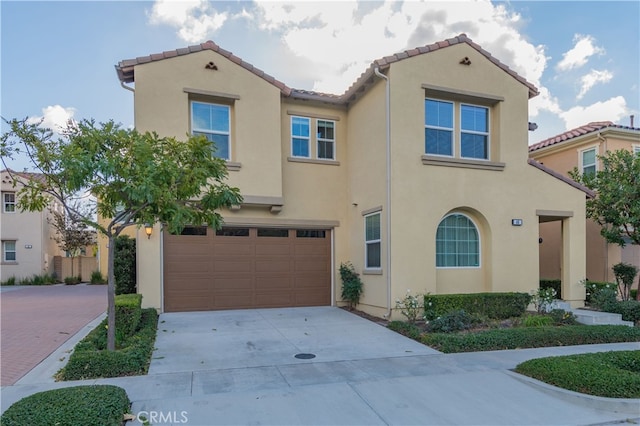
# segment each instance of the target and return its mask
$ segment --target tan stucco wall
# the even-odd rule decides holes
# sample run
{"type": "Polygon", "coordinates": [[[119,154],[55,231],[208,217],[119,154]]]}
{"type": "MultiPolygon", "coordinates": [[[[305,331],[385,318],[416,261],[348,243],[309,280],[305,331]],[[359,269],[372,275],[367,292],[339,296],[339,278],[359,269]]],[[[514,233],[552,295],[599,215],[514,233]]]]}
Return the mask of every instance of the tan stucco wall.
{"type": "MultiPolygon", "coordinates": [[[[3,262],[0,266],[0,281],[5,282],[8,278],[15,277],[19,279],[32,277],[33,275],[52,274],[54,270],[53,257],[62,253],[53,239],[55,231],[47,221],[49,213],[48,208],[41,212],[22,212],[16,207],[15,213],[5,213],[2,205],[0,205],[0,237],[2,241],[9,240],[16,240],[16,254],[17,262],[3,262]]],[[[20,184],[14,188],[7,173],[2,173],[2,192],[17,192],[21,189],[20,184]]]]}

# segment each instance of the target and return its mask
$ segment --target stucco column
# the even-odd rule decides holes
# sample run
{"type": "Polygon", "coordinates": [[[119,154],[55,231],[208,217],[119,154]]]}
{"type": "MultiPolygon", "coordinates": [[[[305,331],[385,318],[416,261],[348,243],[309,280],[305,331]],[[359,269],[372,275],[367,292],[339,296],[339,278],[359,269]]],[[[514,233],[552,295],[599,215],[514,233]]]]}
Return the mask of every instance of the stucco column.
{"type": "Polygon", "coordinates": [[[152,235],[148,238],[145,232],[144,228],[139,228],[136,235],[137,247],[137,292],[143,295],[142,304],[143,309],[152,307],[162,311],[162,267],[163,263],[162,256],[162,232],[160,224],[155,224],[153,230],[152,235]]]}
{"type": "Polygon", "coordinates": [[[570,303],[572,308],[583,307],[586,293],[585,288],[581,281],[585,279],[586,269],[586,250],[585,225],[584,216],[575,216],[562,219],[562,296],[563,300],[570,303]]]}

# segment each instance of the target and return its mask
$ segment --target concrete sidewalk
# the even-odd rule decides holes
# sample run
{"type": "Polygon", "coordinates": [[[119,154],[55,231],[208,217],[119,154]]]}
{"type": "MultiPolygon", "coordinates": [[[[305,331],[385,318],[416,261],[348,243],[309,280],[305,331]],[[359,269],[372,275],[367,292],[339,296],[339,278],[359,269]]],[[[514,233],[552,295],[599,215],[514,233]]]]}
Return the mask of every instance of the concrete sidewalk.
{"type": "MultiPolygon", "coordinates": [[[[2,389],[2,411],[23,397],[42,390],[85,384],[113,384],[124,388],[132,401],[132,413],[146,416],[154,425],[171,424],[205,425],[226,424],[310,425],[321,424],[548,425],[605,424],[626,421],[640,425],[640,400],[623,400],[593,397],[561,390],[515,374],[508,370],[528,359],[550,356],[616,350],[640,350],[640,343],[628,343],[453,354],[442,354],[429,349],[422,353],[407,352],[406,345],[416,344],[408,339],[392,342],[397,352],[370,356],[354,355],[359,349],[342,347],[339,342],[320,359],[283,358],[276,348],[271,359],[259,365],[222,365],[194,368],[203,354],[195,355],[191,362],[181,350],[174,371],[168,371],[168,366],[160,362],[171,356],[169,352],[159,356],[158,351],[167,350],[174,340],[168,338],[181,333],[170,333],[185,317],[175,316],[176,322],[163,313],[156,350],[152,365],[157,371],[147,376],[61,383],[27,376],[17,384],[2,389]]],[[[280,346],[293,345],[292,351],[307,350],[305,334],[317,327],[323,316],[306,316],[305,324],[292,323],[276,316],[276,311],[270,311],[271,319],[255,316],[260,312],[246,311],[245,315],[253,315],[267,342],[273,325],[281,337],[280,346]]],[[[394,349],[386,347],[389,330],[357,317],[342,329],[346,340],[364,332],[375,333],[378,343],[371,344],[372,351],[394,349]]],[[[222,344],[226,333],[236,329],[236,340],[243,342],[247,352],[252,350],[245,335],[240,332],[243,322],[230,319],[225,326],[219,316],[215,327],[210,327],[209,317],[195,315],[195,322],[201,324],[202,330],[218,336],[218,343],[222,344]]],[[[248,353],[237,350],[225,355],[229,359],[236,357],[236,364],[248,353]]],[[[332,317],[325,326],[339,325],[339,317],[332,317]]],[[[255,351],[266,348],[256,343],[255,351]]],[[[361,349],[367,345],[354,344],[361,349]]],[[[249,363],[257,358],[247,357],[249,363]]]]}

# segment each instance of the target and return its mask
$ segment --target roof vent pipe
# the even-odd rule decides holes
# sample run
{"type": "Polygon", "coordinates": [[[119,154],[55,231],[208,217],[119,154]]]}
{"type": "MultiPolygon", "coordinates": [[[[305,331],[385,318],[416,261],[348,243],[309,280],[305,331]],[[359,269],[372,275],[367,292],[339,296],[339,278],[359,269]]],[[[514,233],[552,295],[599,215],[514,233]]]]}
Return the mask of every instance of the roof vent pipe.
{"type": "Polygon", "coordinates": [[[633,128],[634,126],[634,115],[630,115],[630,127],[633,128]]]}

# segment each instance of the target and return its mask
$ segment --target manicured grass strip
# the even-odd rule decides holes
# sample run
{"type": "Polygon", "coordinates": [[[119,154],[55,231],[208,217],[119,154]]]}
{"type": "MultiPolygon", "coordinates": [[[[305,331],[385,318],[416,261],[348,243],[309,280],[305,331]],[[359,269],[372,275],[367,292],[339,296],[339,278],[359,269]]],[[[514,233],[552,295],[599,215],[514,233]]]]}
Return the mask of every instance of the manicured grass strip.
{"type": "Polygon", "coordinates": [[[640,342],[640,328],[615,325],[575,325],[573,326],[551,327],[536,327],[499,329],[470,333],[442,333],[422,334],[420,341],[428,346],[445,353],[485,351],[575,345],[626,342],[640,342]]]}
{"type": "Polygon", "coordinates": [[[143,310],[141,318],[136,332],[122,342],[122,346],[118,347],[116,351],[106,351],[106,319],[95,329],[80,342],[76,346],[66,366],[58,372],[56,378],[63,381],[74,380],[82,380],[105,377],[117,377],[137,375],[143,375],[147,373],[155,341],[157,326],[157,314],[154,308],[143,310]]]}
{"type": "Polygon", "coordinates": [[[24,398],[14,404],[3,413],[0,422],[4,426],[21,426],[25,425],[36,426],[66,425],[101,426],[117,426],[122,424],[123,415],[128,412],[131,404],[124,389],[110,385],[96,385],[94,386],[80,386],[51,390],[37,393],[24,398]]]}
{"type": "Polygon", "coordinates": [[[562,388],[586,394],[604,397],[619,398],[640,398],[640,351],[616,351],[608,352],[533,359],[520,364],[516,368],[516,372],[562,388]]]}

